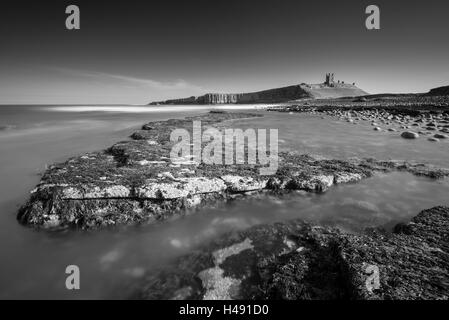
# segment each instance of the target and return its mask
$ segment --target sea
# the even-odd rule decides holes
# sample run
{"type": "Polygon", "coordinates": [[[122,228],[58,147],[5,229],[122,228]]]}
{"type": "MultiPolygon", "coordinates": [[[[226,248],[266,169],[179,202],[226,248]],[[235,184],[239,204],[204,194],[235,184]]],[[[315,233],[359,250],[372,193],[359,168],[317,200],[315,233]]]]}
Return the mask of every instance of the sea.
{"type": "Polygon", "coordinates": [[[199,210],[196,214],[181,217],[170,222],[94,231],[77,231],[51,232],[38,230],[19,224],[16,218],[19,207],[27,201],[30,193],[49,164],[66,161],[69,157],[106,148],[119,141],[129,139],[130,134],[147,122],[195,115],[218,109],[230,111],[250,111],[265,115],[261,118],[236,120],[232,123],[232,127],[278,129],[280,150],[307,153],[329,158],[374,157],[378,159],[396,159],[422,162],[449,168],[449,142],[431,143],[424,139],[412,140],[402,139],[399,133],[373,131],[369,123],[352,124],[332,117],[309,114],[269,112],[265,110],[266,105],[232,106],[117,106],[18,105],[10,106],[2,105],[0,109],[0,299],[125,299],[144,284],[146,274],[216,238],[231,230],[241,230],[256,225],[300,218],[317,224],[336,227],[346,232],[357,233],[367,227],[382,226],[387,229],[399,222],[408,221],[420,211],[438,205],[449,205],[449,183],[447,179],[434,180],[405,173],[378,174],[357,184],[339,185],[322,194],[296,192],[281,197],[268,195],[255,199],[250,198],[199,210]],[[65,285],[67,265],[77,265],[80,269],[80,290],[67,290],[65,285]]]}

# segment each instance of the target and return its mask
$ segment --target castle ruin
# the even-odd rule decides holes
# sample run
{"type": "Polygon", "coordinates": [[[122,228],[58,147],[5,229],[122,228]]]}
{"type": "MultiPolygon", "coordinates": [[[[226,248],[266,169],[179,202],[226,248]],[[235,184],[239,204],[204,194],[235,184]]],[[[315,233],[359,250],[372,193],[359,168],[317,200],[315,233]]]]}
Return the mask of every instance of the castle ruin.
{"type": "Polygon", "coordinates": [[[334,87],[335,86],[334,77],[334,73],[326,73],[325,85],[330,87],[334,87]]]}
{"type": "MultiPolygon", "coordinates": [[[[350,83],[346,84],[345,81],[341,80],[337,80],[337,82],[334,77],[334,73],[326,73],[326,75],[324,85],[328,87],[338,87],[348,85],[350,85],[350,83]]],[[[357,84],[354,82],[353,81],[352,86],[354,86],[357,84]]]]}
{"type": "Polygon", "coordinates": [[[334,98],[337,97],[363,95],[367,93],[356,87],[354,83],[350,85],[341,80],[336,81],[334,77],[334,73],[326,73],[325,82],[317,84],[311,84],[301,83],[301,84],[255,92],[243,93],[210,93],[200,96],[193,96],[185,98],[152,102],[151,105],[166,104],[178,105],[193,104],[203,104],[207,105],[224,104],[239,104],[262,103],[278,103],[302,99],[330,97],[334,98]]]}

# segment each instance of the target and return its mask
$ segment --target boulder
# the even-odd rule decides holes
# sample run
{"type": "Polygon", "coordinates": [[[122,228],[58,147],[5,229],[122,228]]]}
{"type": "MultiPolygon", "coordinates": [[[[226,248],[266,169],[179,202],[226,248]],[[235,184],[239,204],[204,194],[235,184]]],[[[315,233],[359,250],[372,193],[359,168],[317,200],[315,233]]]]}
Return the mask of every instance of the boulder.
{"type": "Polygon", "coordinates": [[[419,138],[419,134],[415,132],[411,131],[406,131],[401,134],[401,136],[402,138],[407,139],[415,139],[419,138]]]}

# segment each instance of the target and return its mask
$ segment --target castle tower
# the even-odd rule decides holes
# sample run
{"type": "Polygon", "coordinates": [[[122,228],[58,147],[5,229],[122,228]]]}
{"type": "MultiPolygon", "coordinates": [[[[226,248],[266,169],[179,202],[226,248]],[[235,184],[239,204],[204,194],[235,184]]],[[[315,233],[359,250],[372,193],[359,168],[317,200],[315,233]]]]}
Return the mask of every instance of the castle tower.
{"type": "Polygon", "coordinates": [[[332,87],[334,86],[334,73],[326,73],[325,84],[326,85],[332,87]]]}

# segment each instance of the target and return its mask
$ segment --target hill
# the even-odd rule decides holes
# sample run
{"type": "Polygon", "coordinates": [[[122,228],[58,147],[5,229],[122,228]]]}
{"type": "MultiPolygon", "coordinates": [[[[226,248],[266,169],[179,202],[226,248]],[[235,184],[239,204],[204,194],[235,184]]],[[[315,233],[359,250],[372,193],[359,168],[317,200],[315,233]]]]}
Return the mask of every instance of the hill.
{"type": "Polygon", "coordinates": [[[162,104],[237,104],[260,103],[278,103],[298,99],[312,98],[311,95],[299,85],[290,86],[266,90],[256,92],[231,94],[225,93],[210,93],[200,96],[192,96],[187,98],[175,99],[149,103],[153,105],[162,104]]]}
{"type": "Polygon", "coordinates": [[[170,104],[174,105],[191,104],[238,104],[261,103],[279,103],[307,99],[322,99],[360,96],[369,94],[353,84],[349,84],[339,81],[335,82],[332,74],[327,74],[325,83],[319,84],[310,84],[302,83],[302,84],[247,93],[210,93],[200,96],[193,96],[185,98],[152,102],[151,105],[170,104]]]}
{"type": "Polygon", "coordinates": [[[426,95],[431,96],[444,96],[449,95],[449,86],[441,86],[443,87],[434,88],[429,91],[426,95]]]}
{"type": "Polygon", "coordinates": [[[332,99],[344,97],[353,97],[367,95],[368,93],[354,85],[348,84],[338,84],[338,83],[333,86],[329,86],[325,84],[311,85],[307,85],[303,84],[304,90],[308,92],[311,97],[315,99],[332,99]]]}

